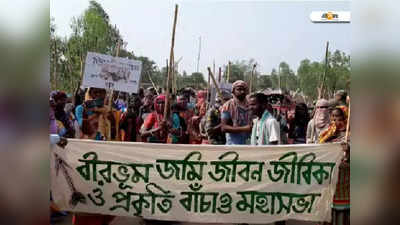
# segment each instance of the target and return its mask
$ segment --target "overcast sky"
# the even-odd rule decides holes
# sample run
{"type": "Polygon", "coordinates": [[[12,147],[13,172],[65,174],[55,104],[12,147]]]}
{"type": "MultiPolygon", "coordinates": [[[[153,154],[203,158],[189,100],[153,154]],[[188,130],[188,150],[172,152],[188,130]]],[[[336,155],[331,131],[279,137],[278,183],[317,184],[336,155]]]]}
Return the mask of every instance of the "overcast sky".
{"type": "MultiPolygon", "coordinates": [[[[321,61],[324,57],[326,41],[330,41],[330,50],[340,49],[350,55],[351,38],[351,24],[315,24],[310,21],[309,16],[312,11],[350,11],[350,1],[230,1],[184,0],[178,1],[156,0],[98,0],[110,17],[110,22],[117,25],[124,39],[128,43],[127,48],[136,54],[146,56],[155,61],[159,67],[164,66],[170,50],[174,8],[174,4],[178,3],[179,9],[175,43],[175,59],[183,57],[179,65],[179,71],[186,70],[189,74],[196,71],[200,35],[202,40],[200,62],[200,72],[206,74],[207,66],[212,66],[214,59],[217,68],[230,61],[254,58],[258,64],[257,70],[263,74],[270,74],[272,68],[276,68],[281,61],[286,61],[295,72],[301,60],[307,58],[314,61],[321,61]]],[[[50,0],[50,16],[54,18],[58,35],[63,37],[71,34],[70,25],[73,17],[79,17],[89,5],[89,1],[79,0],[62,1],[58,0],[50,0]]]]}

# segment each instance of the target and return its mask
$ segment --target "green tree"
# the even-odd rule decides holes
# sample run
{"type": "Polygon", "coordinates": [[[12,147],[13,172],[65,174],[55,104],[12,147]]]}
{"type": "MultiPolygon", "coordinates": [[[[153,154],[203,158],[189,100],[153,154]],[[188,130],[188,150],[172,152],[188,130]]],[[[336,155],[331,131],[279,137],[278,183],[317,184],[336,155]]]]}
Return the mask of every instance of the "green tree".
{"type": "Polygon", "coordinates": [[[317,88],[321,86],[321,83],[325,81],[325,87],[329,96],[324,97],[333,97],[334,92],[340,89],[346,89],[346,84],[350,77],[351,70],[350,69],[350,57],[343,52],[336,50],[334,53],[328,52],[328,58],[329,62],[326,76],[324,81],[325,67],[325,61],[317,62],[312,62],[308,59],[302,60],[298,69],[297,74],[299,79],[299,83],[300,89],[305,95],[310,97],[315,100],[317,99],[318,95],[317,88]]]}
{"type": "Polygon", "coordinates": [[[326,86],[329,94],[332,97],[335,91],[342,89],[346,89],[346,84],[349,79],[350,79],[351,67],[350,60],[350,56],[348,56],[343,52],[336,50],[333,54],[329,52],[329,66],[327,74],[326,82],[326,86]]]}
{"type": "MultiPolygon", "coordinates": [[[[240,60],[231,63],[230,72],[229,82],[232,83],[236,81],[237,80],[241,80],[245,81],[249,84],[250,83],[251,75],[253,68],[254,64],[256,64],[256,62],[253,58],[248,60],[244,60],[238,61],[240,60]]],[[[256,70],[254,75],[253,78],[253,89],[254,91],[256,86],[257,87],[258,78],[261,74],[256,70]]],[[[224,71],[223,77],[227,80],[227,69],[224,71]]],[[[227,64],[223,67],[227,68],[227,64]]]]}
{"type": "Polygon", "coordinates": [[[257,84],[256,88],[257,86],[256,90],[264,90],[268,88],[273,88],[272,80],[270,75],[260,75],[257,80],[258,80],[257,84]]]}
{"type": "Polygon", "coordinates": [[[299,78],[299,83],[300,89],[305,95],[310,97],[315,100],[318,96],[317,89],[319,86],[324,72],[324,68],[322,63],[316,62],[311,62],[310,60],[306,59],[302,60],[298,69],[297,74],[299,78]]]}
{"type": "Polygon", "coordinates": [[[275,70],[277,69],[272,69],[271,73],[270,78],[272,84],[272,88],[275,89],[279,89],[279,76],[277,71],[275,70]]]}
{"type": "Polygon", "coordinates": [[[297,77],[293,71],[294,70],[291,70],[289,65],[285,62],[281,62],[279,65],[280,69],[280,73],[278,75],[280,76],[281,84],[281,89],[285,90],[286,91],[296,91],[298,87],[298,84],[297,77]]]}

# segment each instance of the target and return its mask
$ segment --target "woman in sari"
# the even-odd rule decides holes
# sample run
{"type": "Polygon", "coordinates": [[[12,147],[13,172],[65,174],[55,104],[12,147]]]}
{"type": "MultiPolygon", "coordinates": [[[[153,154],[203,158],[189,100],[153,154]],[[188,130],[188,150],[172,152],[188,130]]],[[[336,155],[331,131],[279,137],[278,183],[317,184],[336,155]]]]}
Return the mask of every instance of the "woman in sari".
{"type": "Polygon", "coordinates": [[[343,149],[345,153],[345,157],[343,158],[342,162],[339,167],[339,175],[335,193],[333,201],[332,210],[332,223],[327,224],[340,225],[350,225],[350,157],[349,159],[350,151],[349,143],[345,143],[346,139],[347,120],[348,120],[347,110],[347,106],[339,106],[334,108],[331,114],[331,123],[327,129],[320,134],[319,143],[323,143],[342,142],[343,149]]]}
{"type": "Polygon", "coordinates": [[[142,139],[147,139],[148,142],[157,143],[166,143],[167,140],[166,123],[164,120],[164,115],[163,115],[165,103],[166,98],[165,95],[158,95],[154,100],[154,106],[155,110],[149,114],[146,118],[140,131],[142,139]]]}
{"type": "Polygon", "coordinates": [[[180,105],[176,103],[173,103],[171,107],[171,117],[168,125],[168,129],[169,133],[168,136],[167,143],[172,144],[182,144],[182,139],[184,131],[186,127],[186,125],[183,118],[179,115],[180,111],[182,111],[180,105]]]}

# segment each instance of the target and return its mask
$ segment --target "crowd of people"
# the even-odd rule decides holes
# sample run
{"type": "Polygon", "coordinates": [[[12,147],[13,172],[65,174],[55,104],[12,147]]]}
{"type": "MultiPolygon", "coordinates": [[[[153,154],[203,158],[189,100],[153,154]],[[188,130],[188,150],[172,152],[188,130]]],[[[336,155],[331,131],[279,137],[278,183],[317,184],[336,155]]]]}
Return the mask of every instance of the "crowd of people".
{"type": "MultiPolygon", "coordinates": [[[[176,94],[167,96],[154,88],[140,89],[139,93],[130,95],[126,93],[108,92],[104,89],[90,88],[77,93],[73,96],[60,91],[54,91],[50,93],[50,134],[57,134],[61,137],[109,141],[118,141],[181,144],[243,145],[315,144],[315,143],[343,142],[344,158],[339,168],[339,176],[336,193],[334,199],[332,224],[349,224],[350,202],[350,178],[348,134],[348,106],[349,98],[345,91],[338,91],[334,99],[319,99],[310,113],[308,105],[302,102],[293,103],[293,107],[282,111],[276,104],[272,104],[270,96],[260,92],[250,93],[246,82],[239,80],[232,84],[232,91],[222,91],[214,101],[209,101],[209,93],[205,90],[183,89],[176,94]],[[165,113],[165,104],[168,108],[165,113]]],[[[76,214],[72,223],[76,225],[87,224],[108,224],[113,218],[109,216],[93,216],[76,214]]],[[[282,220],[276,224],[285,224],[282,220]]]]}

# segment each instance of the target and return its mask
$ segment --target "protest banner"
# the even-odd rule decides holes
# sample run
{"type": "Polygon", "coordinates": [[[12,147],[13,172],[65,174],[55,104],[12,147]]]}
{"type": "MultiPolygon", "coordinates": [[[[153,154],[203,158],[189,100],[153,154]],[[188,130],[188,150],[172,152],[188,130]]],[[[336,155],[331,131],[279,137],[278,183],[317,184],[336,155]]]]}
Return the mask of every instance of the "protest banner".
{"type": "Polygon", "coordinates": [[[282,220],[293,219],[311,221],[330,221],[332,200],[334,195],[342,153],[340,144],[264,146],[175,145],[163,144],[110,142],[70,139],[68,145],[63,149],[54,145],[51,152],[51,190],[54,202],[60,209],[74,212],[93,213],[122,216],[138,216],[149,219],[196,222],[219,223],[269,223],[282,220]]]}
{"type": "Polygon", "coordinates": [[[87,87],[92,87],[108,89],[130,93],[138,93],[139,86],[142,66],[142,62],[140,61],[106,55],[90,52],[88,52],[85,64],[85,68],[82,86],[87,87]]]}

